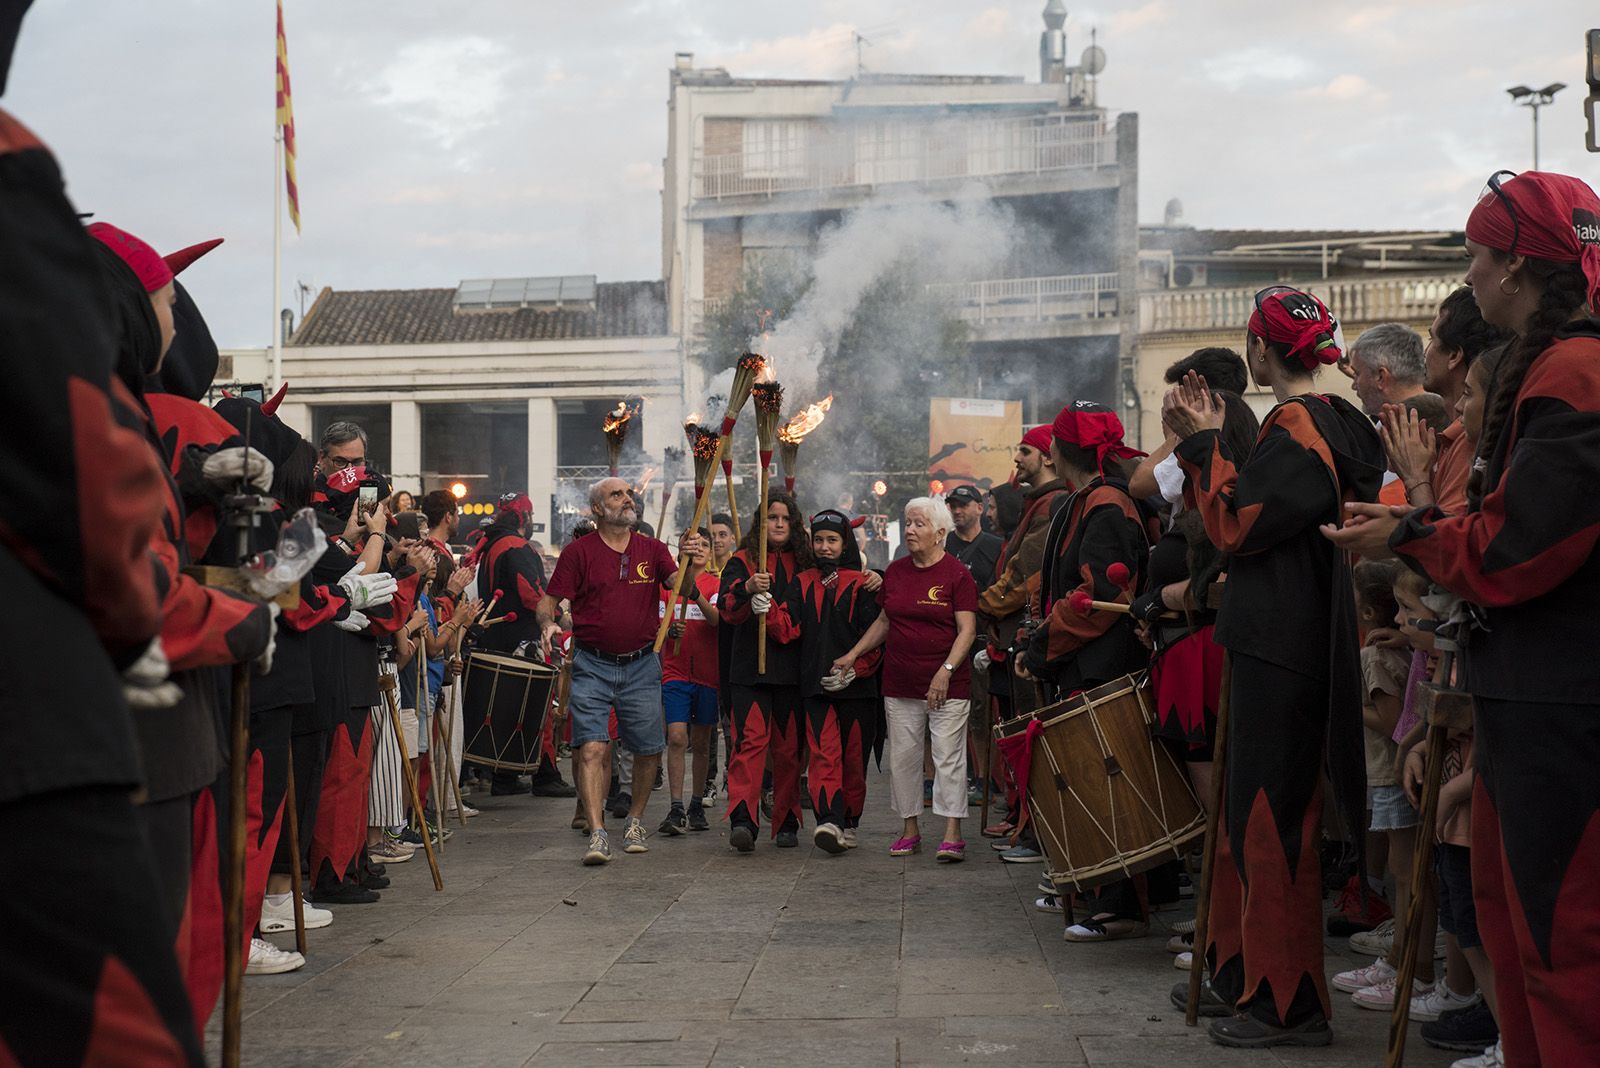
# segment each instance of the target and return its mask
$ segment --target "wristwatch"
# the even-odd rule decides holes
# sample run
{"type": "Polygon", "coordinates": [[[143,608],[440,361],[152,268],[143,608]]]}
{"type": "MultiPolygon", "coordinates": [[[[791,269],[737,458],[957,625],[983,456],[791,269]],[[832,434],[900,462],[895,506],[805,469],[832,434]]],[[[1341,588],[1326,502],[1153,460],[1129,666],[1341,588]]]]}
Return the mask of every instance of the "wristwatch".
{"type": "Polygon", "coordinates": [[[955,666],[947,662],[947,663],[942,664],[942,668],[948,672],[953,673],[955,670],[955,666]]]}

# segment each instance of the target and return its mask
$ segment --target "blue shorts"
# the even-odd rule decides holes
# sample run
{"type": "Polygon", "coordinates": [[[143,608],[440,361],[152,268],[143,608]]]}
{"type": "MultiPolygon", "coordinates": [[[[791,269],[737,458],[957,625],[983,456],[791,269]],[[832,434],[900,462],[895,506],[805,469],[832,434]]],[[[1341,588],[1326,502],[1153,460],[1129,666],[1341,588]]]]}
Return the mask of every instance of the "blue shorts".
{"type": "Polygon", "coordinates": [[[662,683],[662,699],[666,724],[715,725],[719,719],[719,706],[717,689],[704,685],[680,680],[675,680],[662,683]]]}
{"type": "Polygon", "coordinates": [[[1371,812],[1369,830],[1375,832],[1406,829],[1417,826],[1421,816],[1411,804],[1400,785],[1369,787],[1369,805],[1371,812]]]}
{"type": "Polygon", "coordinates": [[[653,652],[622,666],[609,663],[580,648],[573,656],[569,705],[571,721],[571,745],[576,748],[588,743],[610,741],[609,723],[612,710],[616,711],[619,741],[636,756],[649,756],[661,753],[666,748],[662,716],[661,673],[659,658],[653,652]]]}

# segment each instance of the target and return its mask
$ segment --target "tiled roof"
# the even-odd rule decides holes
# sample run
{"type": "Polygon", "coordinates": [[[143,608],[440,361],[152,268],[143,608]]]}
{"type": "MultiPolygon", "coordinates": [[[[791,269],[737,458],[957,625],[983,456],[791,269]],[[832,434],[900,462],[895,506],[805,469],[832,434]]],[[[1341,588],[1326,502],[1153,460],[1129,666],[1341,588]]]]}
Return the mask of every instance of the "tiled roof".
{"type": "Polygon", "coordinates": [[[597,288],[595,308],[566,308],[558,310],[510,309],[455,311],[452,306],[456,289],[372,290],[336,291],[325,287],[289,342],[290,346],[404,344],[660,336],[668,334],[663,282],[602,283],[597,288]]]}

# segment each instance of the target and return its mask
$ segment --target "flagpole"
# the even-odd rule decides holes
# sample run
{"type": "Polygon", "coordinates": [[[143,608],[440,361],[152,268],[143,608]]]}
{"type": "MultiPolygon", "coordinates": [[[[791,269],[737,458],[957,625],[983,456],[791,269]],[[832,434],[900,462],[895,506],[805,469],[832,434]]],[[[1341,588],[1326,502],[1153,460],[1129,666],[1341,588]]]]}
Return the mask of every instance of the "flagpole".
{"type": "Polygon", "coordinates": [[[271,380],[266,392],[268,396],[282,384],[281,268],[282,204],[284,181],[283,134],[281,125],[275,125],[274,203],[273,224],[273,296],[271,380]]]}

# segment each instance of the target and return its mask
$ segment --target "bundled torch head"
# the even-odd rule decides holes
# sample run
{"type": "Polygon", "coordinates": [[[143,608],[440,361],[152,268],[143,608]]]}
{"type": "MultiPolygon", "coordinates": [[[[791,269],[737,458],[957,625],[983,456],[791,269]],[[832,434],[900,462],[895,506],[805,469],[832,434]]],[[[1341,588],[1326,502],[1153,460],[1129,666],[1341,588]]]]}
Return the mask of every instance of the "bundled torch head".
{"type": "Polygon", "coordinates": [[[635,418],[643,408],[643,397],[633,396],[620,401],[615,408],[608,412],[602,424],[602,430],[606,439],[610,472],[613,477],[617,476],[621,453],[635,418]]]}

